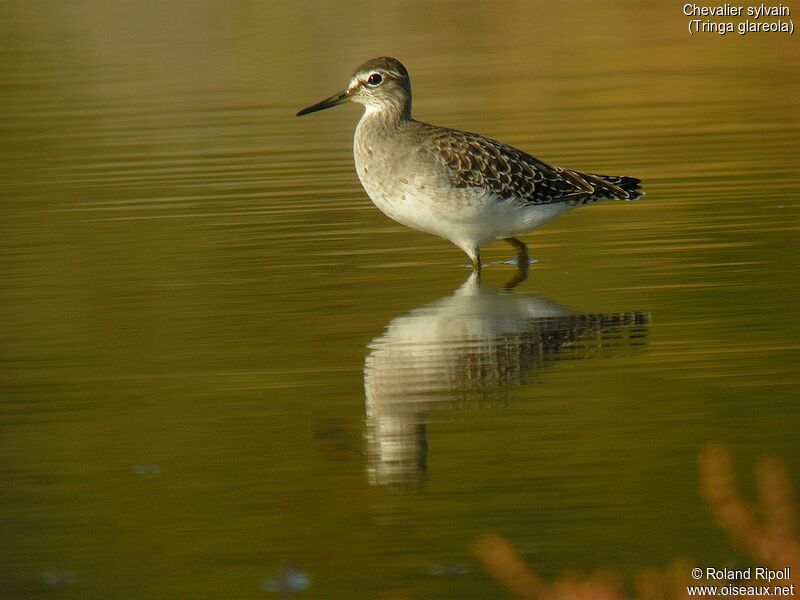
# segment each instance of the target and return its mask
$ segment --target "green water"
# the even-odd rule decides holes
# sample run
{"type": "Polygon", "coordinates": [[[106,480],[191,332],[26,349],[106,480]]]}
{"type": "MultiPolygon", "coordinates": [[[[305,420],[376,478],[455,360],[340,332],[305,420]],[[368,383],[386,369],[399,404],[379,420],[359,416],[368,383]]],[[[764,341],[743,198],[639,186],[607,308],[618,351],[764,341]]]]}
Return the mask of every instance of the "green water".
{"type": "Polygon", "coordinates": [[[483,531],[506,535],[533,569],[547,577],[608,567],[626,577],[681,557],[720,568],[741,559],[712,521],[698,492],[697,453],[710,441],[730,444],[748,492],[753,464],[766,453],[780,457],[800,484],[798,388],[800,221],[800,63],[796,36],[689,36],[680,7],[642,3],[474,4],[358,3],[345,12],[337,3],[112,2],[2,3],[0,31],[0,598],[267,598],[284,568],[297,568],[311,579],[303,597],[505,598],[470,554],[470,542],[483,531]],[[498,137],[550,161],[585,170],[641,176],[648,196],[636,203],[608,203],[574,211],[526,238],[536,262],[527,281],[509,293],[500,290],[513,273],[504,244],[485,247],[482,288],[468,280],[467,258],[450,243],[393,224],[370,204],[355,178],[349,146],[358,108],[347,106],[297,120],[293,112],[340,89],[357,63],[380,54],[396,55],[411,71],[418,118],[498,137]]]}

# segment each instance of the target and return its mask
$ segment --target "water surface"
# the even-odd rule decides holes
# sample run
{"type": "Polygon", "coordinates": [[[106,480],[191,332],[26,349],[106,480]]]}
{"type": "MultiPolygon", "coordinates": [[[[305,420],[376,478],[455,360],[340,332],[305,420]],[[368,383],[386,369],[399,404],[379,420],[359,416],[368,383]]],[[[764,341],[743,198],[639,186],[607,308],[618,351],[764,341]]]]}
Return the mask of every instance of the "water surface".
{"type": "Polygon", "coordinates": [[[507,536],[534,569],[548,577],[609,567],[627,576],[682,556],[719,567],[741,560],[712,522],[697,490],[696,455],[708,441],[729,443],[744,476],[764,453],[779,456],[800,483],[798,441],[798,194],[800,190],[800,67],[794,37],[689,36],[678,8],[639,3],[578,4],[478,3],[434,8],[425,3],[358,4],[345,14],[332,3],[5,3],[0,21],[0,258],[1,428],[0,595],[10,598],[260,598],[307,585],[308,597],[502,598],[468,551],[474,536],[489,531],[507,536]],[[649,195],[637,203],[608,203],[574,211],[526,238],[536,262],[527,281],[508,292],[502,286],[513,274],[505,244],[486,247],[483,281],[468,280],[467,257],[447,242],[393,224],[371,205],[356,180],[349,147],[358,109],[351,105],[297,120],[293,112],[338,90],[358,63],[381,53],[400,57],[412,73],[417,118],[489,134],[571,168],[641,176],[649,195]]]}

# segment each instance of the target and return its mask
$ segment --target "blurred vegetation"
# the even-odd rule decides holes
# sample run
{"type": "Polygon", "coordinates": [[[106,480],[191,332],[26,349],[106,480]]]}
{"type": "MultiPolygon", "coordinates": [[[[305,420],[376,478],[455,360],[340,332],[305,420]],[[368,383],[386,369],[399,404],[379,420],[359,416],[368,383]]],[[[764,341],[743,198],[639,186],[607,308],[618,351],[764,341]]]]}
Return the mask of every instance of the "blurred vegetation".
{"type": "MultiPolygon", "coordinates": [[[[426,564],[466,563],[466,542],[482,531],[513,533],[517,551],[544,581],[554,581],[567,566],[586,573],[604,564],[625,578],[684,552],[712,564],[729,556],[728,544],[701,512],[692,476],[698,448],[709,439],[727,440],[745,460],[766,453],[784,456],[795,479],[800,475],[797,397],[800,329],[797,266],[800,262],[800,59],[796,36],[688,36],[679,4],[652,1],[366,2],[254,1],[0,1],[0,597],[120,598],[264,597],[266,587],[285,587],[296,571],[309,574],[309,594],[350,600],[396,586],[414,597],[484,598],[496,589],[484,576],[426,577],[426,564]],[[646,351],[559,363],[508,393],[503,405],[443,412],[428,428],[432,457],[424,482],[414,494],[368,483],[363,365],[369,346],[395,318],[453,293],[467,275],[462,254],[448,243],[395,225],[374,209],[358,184],[352,165],[351,137],[358,110],[348,106],[302,122],[295,111],[341,88],[355,65],[380,54],[397,55],[411,70],[418,118],[498,137],[557,164],[641,176],[649,194],[639,203],[599,205],[571,213],[528,238],[538,261],[520,292],[537,292],[582,313],[646,312],[652,316],[646,351]]],[[[494,264],[483,274],[486,285],[501,285],[511,272],[494,264]]],[[[485,250],[487,263],[508,257],[500,244],[485,250]]]]}
{"type": "MultiPolygon", "coordinates": [[[[699,463],[702,492],[715,521],[728,535],[733,544],[752,560],[754,566],[765,567],[778,571],[789,568],[790,578],[768,582],[762,579],[738,580],[727,582],[740,586],[798,586],[800,569],[800,538],[798,534],[796,509],[787,472],[784,466],[774,458],[763,459],[755,468],[759,504],[754,506],[742,497],[735,484],[734,469],[729,449],[721,445],[709,445],[701,453],[699,463]]],[[[687,598],[687,587],[709,583],[721,588],[722,582],[690,577],[692,568],[709,566],[682,558],[663,571],[651,569],[640,573],[635,579],[635,594],[626,592],[622,579],[607,571],[601,571],[587,577],[568,575],[547,583],[528,567],[508,540],[496,534],[484,534],[474,541],[473,552],[482,563],[487,573],[513,597],[523,600],[567,599],[578,600],[666,600],[687,598]]],[[[755,594],[747,597],[763,598],[775,596],[755,594]]],[[[719,597],[714,595],[696,594],[701,598],[719,597]]],[[[729,565],[714,565],[719,570],[729,565]]]]}

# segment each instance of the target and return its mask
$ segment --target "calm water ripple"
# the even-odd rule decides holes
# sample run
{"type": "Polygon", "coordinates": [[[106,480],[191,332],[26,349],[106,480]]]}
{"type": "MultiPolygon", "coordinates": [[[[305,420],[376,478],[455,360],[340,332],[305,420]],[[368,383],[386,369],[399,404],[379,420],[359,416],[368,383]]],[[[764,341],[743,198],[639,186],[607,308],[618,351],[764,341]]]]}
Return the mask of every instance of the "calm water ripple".
{"type": "Polygon", "coordinates": [[[455,11],[422,1],[356,4],[346,12],[325,3],[101,2],[4,3],[0,28],[0,452],[0,596],[12,598],[261,598],[270,592],[325,597],[498,598],[498,589],[469,555],[472,540],[483,531],[504,534],[544,577],[609,568],[627,577],[683,556],[716,566],[739,560],[698,496],[697,455],[707,442],[727,442],[744,473],[765,453],[784,460],[795,483],[800,482],[798,267],[800,263],[800,65],[794,37],[689,37],[681,16],[659,3],[552,4],[473,2],[455,11]],[[379,53],[394,53],[412,70],[417,118],[500,138],[559,165],[642,176],[648,196],[635,203],[606,203],[575,211],[527,237],[535,262],[526,281],[509,293],[500,289],[515,273],[502,244],[485,248],[483,284],[468,278],[467,259],[452,245],[389,222],[366,198],[353,171],[351,141],[358,110],[347,106],[304,122],[294,112],[337,89],[353,66],[379,53]]]}

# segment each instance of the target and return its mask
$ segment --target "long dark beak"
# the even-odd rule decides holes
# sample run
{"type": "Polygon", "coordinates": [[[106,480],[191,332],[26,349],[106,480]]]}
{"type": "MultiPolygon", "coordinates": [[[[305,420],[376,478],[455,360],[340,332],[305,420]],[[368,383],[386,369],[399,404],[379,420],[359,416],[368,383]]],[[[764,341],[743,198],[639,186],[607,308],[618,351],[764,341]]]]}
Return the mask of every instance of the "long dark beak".
{"type": "Polygon", "coordinates": [[[311,113],[329,108],[346,102],[350,101],[350,97],[348,91],[345,91],[334,95],[299,111],[296,116],[302,116],[311,113]]]}

